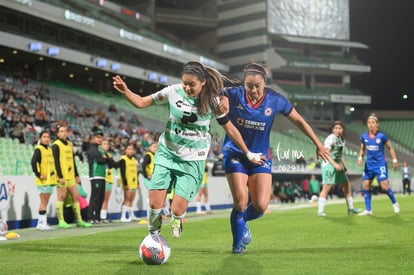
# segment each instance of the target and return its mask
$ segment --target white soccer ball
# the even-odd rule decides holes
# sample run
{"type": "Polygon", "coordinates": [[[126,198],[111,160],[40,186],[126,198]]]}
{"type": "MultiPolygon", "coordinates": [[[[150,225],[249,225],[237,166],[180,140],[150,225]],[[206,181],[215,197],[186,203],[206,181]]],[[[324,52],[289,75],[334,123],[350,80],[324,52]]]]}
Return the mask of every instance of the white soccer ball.
{"type": "Polygon", "coordinates": [[[139,256],[146,264],[151,265],[159,265],[164,263],[168,260],[170,256],[171,250],[170,246],[168,242],[163,236],[156,234],[149,234],[142,240],[139,246],[139,256]]]}
{"type": "Polygon", "coordinates": [[[8,225],[6,221],[1,219],[0,220],[0,236],[5,235],[8,231],[8,225]]]}

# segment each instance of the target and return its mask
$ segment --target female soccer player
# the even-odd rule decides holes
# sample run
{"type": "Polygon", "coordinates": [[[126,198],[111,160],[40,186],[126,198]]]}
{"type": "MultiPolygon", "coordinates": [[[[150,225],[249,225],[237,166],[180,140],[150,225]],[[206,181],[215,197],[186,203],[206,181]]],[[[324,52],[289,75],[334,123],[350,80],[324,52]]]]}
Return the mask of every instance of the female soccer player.
{"type": "Polygon", "coordinates": [[[279,112],[284,115],[304,133],[310,138],[317,148],[317,154],[324,159],[328,158],[329,154],[317,137],[309,125],[286,98],[277,92],[265,86],[267,71],[263,65],[256,63],[251,63],[244,68],[244,86],[226,88],[224,92],[230,105],[228,116],[242,135],[249,150],[260,153],[267,157],[263,166],[249,163],[243,153],[235,145],[233,141],[226,136],[223,145],[224,165],[227,178],[233,197],[233,208],[230,218],[233,241],[233,253],[245,253],[246,245],[250,243],[251,236],[247,221],[261,217],[267,208],[270,199],[272,180],[271,172],[272,166],[272,159],[268,156],[270,145],[270,134],[274,118],[279,112]],[[249,195],[249,191],[251,196],[251,203],[247,206],[249,195]]]}
{"type": "Polygon", "coordinates": [[[57,125],[57,139],[53,142],[52,148],[55,166],[58,179],[56,209],[59,223],[58,228],[70,228],[71,226],[64,221],[63,205],[66,197],[66,193],[69,192],[72,198],[72,205],[73,211],[77,220],[77,227],[90,227],[93,225],[82,220],[79,200],[79,195],[77,185],[80,181],[74,158],[72,143],[67,139],[68,133],[67,127],[63,125],[57,125]]]}
{"type": "Polygon", "coordinates": [[[367,122],[368,131],[363,133],[360,138],[361,143],[358,161],[358,165],[361,166],[363,157],[366,150],[366,158],[363,176],[363,189],[365,206],[365,210],[358,215],[364,216],[373,214],[371,207],[371,187],[374,177],[376,177],[381,187],[388,195],[393,205],[394,213],[398,214],[400,211],[399,205],[392,190],[389,186],[387,165],[384,151],[384,147],[387,147],[392,158],[392,164],[395,171],[398,167],[398,162],[396,154],[391,142],[385,134],[379,130],[379,120],[375,113],[371,113],[368,117],[367,122]]]}
{"type": "Polygon", "coordinates": [[[173,237],[179,237],[182,229],[182,219],[185,215],[188,204],[196,195],[204,173],[204,164],[209,151],[211,140],[209,132],[211,118],[215,117],[220,124],[247,158],[254,163],[261,164],[262,160],[260,155],[250,152],[244,142],[240,134],[224,113],[219,113],[219,99],[218,90],[223,89],[223,82],[226,78],[215,69],[205,66],[198,62],[188,62],[184,66],[181,76],[182,83],[169,86],[149,96],[141,97],[130,90],[120,76],[113,77],[114,88],[121,93],[134,105],[139,108],[145,108],[152,105],[168,104],[170,114],[165,131],[161,134],[154,162],[155,164],[153,175],[149,187],[148,229],[150,233],[160,234],[162,221],[161,214],[161,209],[164,203],[170,183],[174,183],[174,193],[171,208],[172,221],[171,221],[173,237]]]}
{"type": "Polygon", "coordinates": [[[52,229],[47,223],[47,216],[46,211],[49,200],[55,186],[56,186],[57,180],[52,150],[50,146],[50,133],[47,131],[42,131],[39,136],[39,143],[36,147],[33,154],[31,161],[32,170],[36,177],[35,181],[36,183],[40,198],[39,213],[38,223],[36,229],[43,231],[47,231],[52,229]]]}
{"type": "Polygon", "coordinates": [[[326,215],[324,211],[326,203],[326,199],[331,189],[335,184],[339,184],[343,187],[348,209],[348,213],[358,213],[362,210],[353,208],[353,199],[351,189],[351,185],[346,174],[346,166],[343,154],[345,143],[343,136],[344,127],[341,121],[335,121],[331,128],[331,134],[325,139],[324,146],[329,149],[331,158],[326,161],[322,161],[321,168],[322,166],[322,180],[323,186],[319,198],[317,215],[322,217],[326,215]]]}
{"type": "Polygon", "coordinates": [[[110,163],[106,165],[105,176],[105,193],[103,202],[101,208],[100,214],[100,218],[103,223],[110,223],[111,221],[108,217],[107,213],[108,205],[108,204],[112,190],[113,182],[113,168],[117,168],[118,163],[117,163],[112,159],[112,155],[109,151],[110,147],[109,139],[103,138],[101,146],[105,153],[108,159],[110,159],[110,163]]]}
{"type": "Polygon", "coordinates": [[[123,186],[124,194],[124,199],[121,210],[121,217],[120,221],[124,222],[136,221],[140,219],[134,215],[133,210],[133,202],[135,198],[136,192],[139,186],[138,177],[138,163],[135,157],[135,149],[133,144],[128,144],[119,162],[120,173],[123,186]],[[125,216],[128,212],[128,217],[125,216]]]}

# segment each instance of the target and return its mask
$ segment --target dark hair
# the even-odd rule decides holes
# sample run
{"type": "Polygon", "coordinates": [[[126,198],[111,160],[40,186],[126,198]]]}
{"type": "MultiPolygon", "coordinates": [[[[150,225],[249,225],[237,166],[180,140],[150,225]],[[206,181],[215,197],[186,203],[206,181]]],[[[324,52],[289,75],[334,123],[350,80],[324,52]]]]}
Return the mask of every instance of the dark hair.
{"type": "Polygon", "coordinates": [[[219,95],[219,91],[224,89],[224,85],[223,82],[226,81],[233,83],[236,81],[230,79],[223,75],[217,70],[211,67],[205,66],[199,62],[195,61],[190,61],[183,66],[182,74],[190,74],[194,75],[201,81],[205,80],[206,83],[199,95],[199,99],[197,109],[197,113],[201,116],[203,116],[210,112],[211,108],[216,110],[217,103],[216,99],[219,95]]]}
{"type": "Polygon", "coordinates": [[[245,77],[248,75],[255,75],[260,74],[266,81],[267,75],[267,68],[264,64],[256,63],[255,62],[249,64],[244,67],[244,73],[245,77]]]}
{"type": "Polygon", "coordinates": [[[334,121],[331,127],[331,132],[336,125],[340,125],[343,129],[345,129],[344,124],[340,121],[334,121]]]}
{"type": "Polygon", "coordinates": [[[47,130],[42,130],[39,135],[39,139],[40,138],[44,135],[42,134],[47,134],[45,133],[49,134],[50,137],[50,132],[47,130]]]}

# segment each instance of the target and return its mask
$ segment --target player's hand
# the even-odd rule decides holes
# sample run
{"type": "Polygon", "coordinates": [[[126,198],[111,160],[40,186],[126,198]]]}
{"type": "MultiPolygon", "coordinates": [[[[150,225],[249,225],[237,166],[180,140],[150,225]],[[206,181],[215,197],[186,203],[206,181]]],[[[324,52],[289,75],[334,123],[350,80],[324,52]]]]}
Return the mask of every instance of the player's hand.
{"type": "Polygon", "coordinates": [[[398,166],[398,162],[393,162],[393,167],[394,171],[397,170],[398,166]]]}
{"type": "Polygon", "coordinates": [[[76,175],[75,180],[78,185],[81,181],[80,177],[78,176],[77,177],[76,175]]]}
{"type": "Polygon", "coordinates": [[[323,147],[319,147],[316,149],[317,159],[318,160],[320,159],[318,158],[322,158],[324,161],[328,161],[328,160],[330,156],[329,149],[322,146],[323,147]]]}
{"type": "Polygon", "coordinates": [[[128,90],[128,88],[126,84],[118,74],[117,76],[113,77],[113,87],[119,92],[123,94],[128,90]]]}
{"type": "Polygon", "coordinates": [[[228,114],[229,110],[229,101],[227,97],[222,95],[220,97],[220,101],[218,107],[218,108],[222,114],[228,114]]]}
{"type": "Polygon", "coordinates": [[[358,158],[358,163],[357,161],[358,166],[362,166],[362,158],[358,158]]]}
{"type": "Polygon", "coordinates": [[[335,164],[334,168],[338,171],[342,171],[343,169],[342,168],[339,164],[335,164]]]}
{"type": "Polygon", "coordinates": [[[38,178],[42,179],[42,180],[47,178],[44,174],[40,174],[40,177],[38,178]]]}
{"type": "Polygon", "coordinates": [[[255,153],[248,151],[248,154],[247,152],[246,156],[251,163],[262,165],[266,159],[266,157],[261,153],[255,153]]]}

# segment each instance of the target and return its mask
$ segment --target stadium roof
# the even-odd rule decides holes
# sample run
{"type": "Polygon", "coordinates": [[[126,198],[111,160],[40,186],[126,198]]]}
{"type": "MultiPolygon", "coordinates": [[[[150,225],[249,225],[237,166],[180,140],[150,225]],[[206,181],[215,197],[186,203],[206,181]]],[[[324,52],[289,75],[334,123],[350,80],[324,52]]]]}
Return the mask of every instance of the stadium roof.
{"type": "Polygon", "coordinates": [[[280,37],[291,43],[315,44],[329,46],[350,47],[355,48],[368,49],[369,47],[363,43],[350,41],[342,40],[323,39],[319,38],[302,37],[296,36],[280,35],[280,37]]]}

